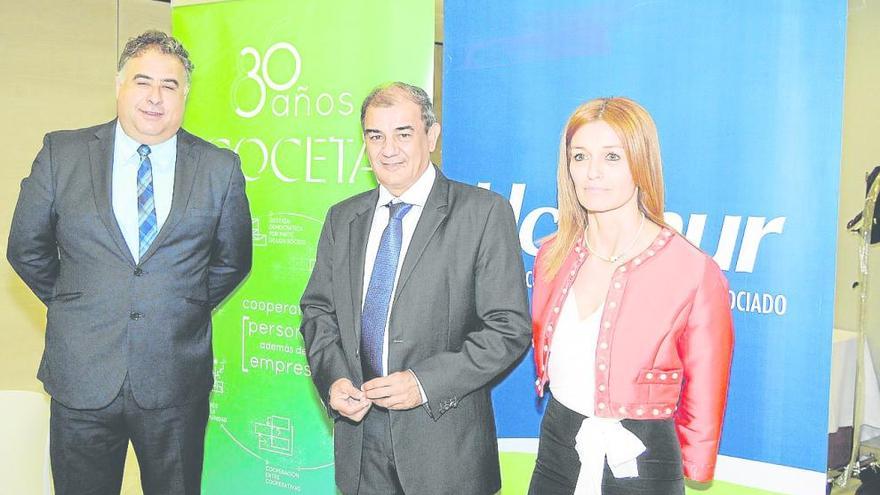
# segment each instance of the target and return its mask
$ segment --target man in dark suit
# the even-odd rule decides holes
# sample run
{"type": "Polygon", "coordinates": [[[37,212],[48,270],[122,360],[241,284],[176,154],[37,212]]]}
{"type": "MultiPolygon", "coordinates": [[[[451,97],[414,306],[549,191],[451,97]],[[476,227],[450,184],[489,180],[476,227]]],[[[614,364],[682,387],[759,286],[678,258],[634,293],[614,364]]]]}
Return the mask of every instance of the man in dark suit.
{"type": "Polygon", "coordinates": [[[117,80],[117,119],[92,128],[47,133],[29,176],[23,180],[9,238],[8,257],[12,266],[47,308],[46,345],[38,375],[52,399],[50,432],[52,469],[57,494],[111,494],[120,490],[127,445],[131,439],[139,462],[145,494],[199,494],[205,430],[208,416],[208,395],[212,386],[211,311],[241,282],[251,267],[251,221],[239,159],[234,153],[215,147],[180,128],[192,69],[188,54],[176,39],[152,30],[129,41],[120,57],[117,80]]]}
{"type": "Polygon", "coordinates": [[[380,187],[336,204],[328,213],[318,245],[316,265],[302,299],[302,329],[315,384],[335,421],[336,484],[344,494],[490,494],[501,488],[490,384],[524,352],[530,339],[530,324],[521,257],[513,212],[506,200],[494,193],[449,180],[429,162],[440,132],[427,94],[419,88],[398,82],[375,89],[362,104],[361,116],[367,152],[380,187]]]}

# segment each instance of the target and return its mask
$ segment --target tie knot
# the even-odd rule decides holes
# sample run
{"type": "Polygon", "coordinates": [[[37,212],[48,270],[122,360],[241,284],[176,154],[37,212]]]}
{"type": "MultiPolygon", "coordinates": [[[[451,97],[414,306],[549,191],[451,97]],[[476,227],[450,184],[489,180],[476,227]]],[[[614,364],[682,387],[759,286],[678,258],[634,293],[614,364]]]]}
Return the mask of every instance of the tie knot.
{"type": "Polygon", "coordinates": [[[146,145],[140,145],[137,150],[138,154],[140,155],[141,159],[143,159],[148,156],[151,152],[150,146],[146,145]]]}
{"type": "Polygon", "coordinates": [[[396,220],[402,219],[407,213],[411,209],[412,205],[402,202],[396,203],[389,203],[388,205],[390,212],[390,217],[396,220]]]}

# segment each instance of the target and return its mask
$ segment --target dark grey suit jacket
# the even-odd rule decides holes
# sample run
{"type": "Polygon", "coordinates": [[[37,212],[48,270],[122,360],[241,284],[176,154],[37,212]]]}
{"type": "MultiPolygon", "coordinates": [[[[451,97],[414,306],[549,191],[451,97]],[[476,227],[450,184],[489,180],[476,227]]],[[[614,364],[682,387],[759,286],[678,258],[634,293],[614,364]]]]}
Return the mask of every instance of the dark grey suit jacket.
{"type": "MultiPolygon", "coordinates": [[[[427,407],[390,412],[394,454],[399,477],[406,493],[467,495],[493,493],[500,488],[498,452],[489,384],[525,352],[531,333],[523,269],[514,216],[507,201],[495,193],[448,180],[439,171],[405,256],[398,281],[389,324],[388,372],[413,369],[428,396],[427,407]]],[[[350,378],[357,387],[363,382],[359,353],[364,263],[367,240],[378,197],[376,188],[334,205],[327,216],[318,247],[316,265],[301,301],[303,315],[302,328],[314,382],[326,404],[329,387],[337,378],[350,378]]],[[[336,483],[344,494],[356,493],[360,473],[363,438],[362,424],[336,417],[335,430],[336,483]]]]}
{"type": "Polygon", "coordinates": [[[251,269],[251,220],[238,156],[179,130],[172,206],[167,220],[139,264],[134,261],[117,224],[110,202],[115,121],[91,128],[47,134],[29,176],[23,180],[11,228],[7,254],[11,265],[47,308],[46,344],[38,375],[50,395],[65,406],[78,409],[98,409],[113,401],[128,373],[134,398],[143,408],[160,408],[182,404],[206,396],[212,385],[211,310],[232,291],[251,269]]]}

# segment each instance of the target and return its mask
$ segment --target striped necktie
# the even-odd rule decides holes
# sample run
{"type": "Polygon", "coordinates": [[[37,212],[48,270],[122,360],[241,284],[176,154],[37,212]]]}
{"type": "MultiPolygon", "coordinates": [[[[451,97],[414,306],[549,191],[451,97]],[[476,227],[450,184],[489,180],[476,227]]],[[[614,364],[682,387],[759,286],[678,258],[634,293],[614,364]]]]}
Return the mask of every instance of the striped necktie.
{"type": "Polygon", "coordinates": [[[154,201],[154,194],[151,162],[149,155],[151,151],[149,146],[145,145],[140,145],[137,151],[140,156],[140,163],[137,178],[138,208],[139,240],[139,258],[142,258],[158,234],[158,225],[154,201]]]}

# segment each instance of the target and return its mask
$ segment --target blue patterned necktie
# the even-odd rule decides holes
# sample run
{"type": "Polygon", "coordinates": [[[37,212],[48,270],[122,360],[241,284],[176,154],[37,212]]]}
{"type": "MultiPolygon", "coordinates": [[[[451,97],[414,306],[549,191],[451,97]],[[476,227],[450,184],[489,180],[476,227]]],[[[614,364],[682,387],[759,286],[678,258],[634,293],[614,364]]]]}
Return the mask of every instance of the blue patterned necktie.
{"type": "Polygon", "coordinates": [[[144,256],[144,255],[158,234],[158,225],[154,201],[154,194],[152,172],[152,167],[149,155],[151,151],[149,146],[145,145],[140,145],[137,150],[140,157],[140,162],[137,177],[138,209],[139,241],[139,258],[144,256]]]}
{"type": "Polygon", "coordinates": [[[389,207],[389,221],[381,237],[366,295],[362,315],[361,348],[361,358],[365,381],[383,375],[383,353],[385,329],[402,243],[402,220],[413,205],[402,203],[384,205],[389,207]]]}

